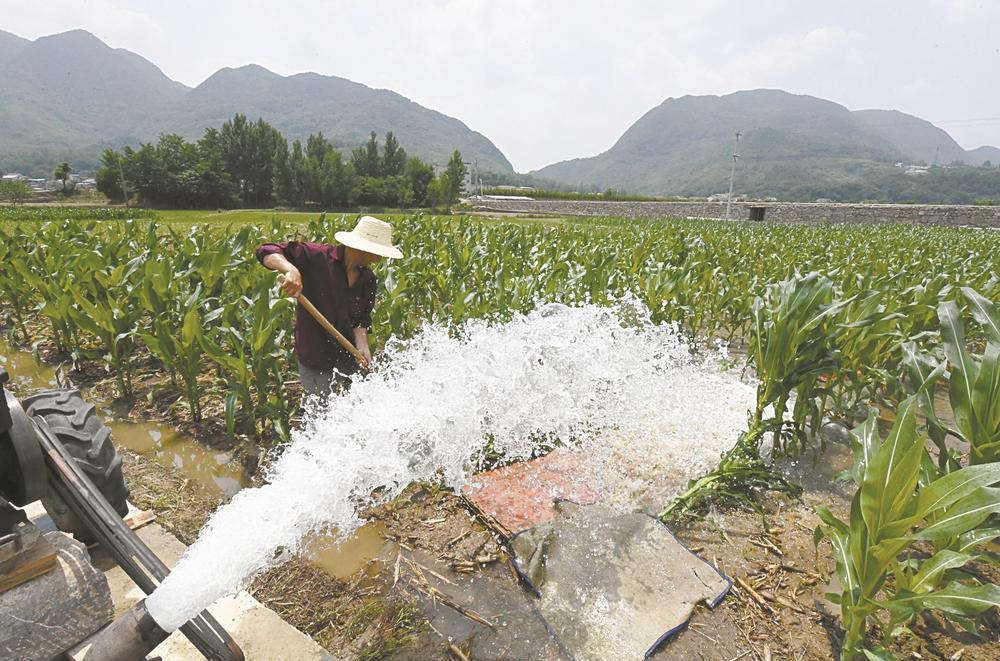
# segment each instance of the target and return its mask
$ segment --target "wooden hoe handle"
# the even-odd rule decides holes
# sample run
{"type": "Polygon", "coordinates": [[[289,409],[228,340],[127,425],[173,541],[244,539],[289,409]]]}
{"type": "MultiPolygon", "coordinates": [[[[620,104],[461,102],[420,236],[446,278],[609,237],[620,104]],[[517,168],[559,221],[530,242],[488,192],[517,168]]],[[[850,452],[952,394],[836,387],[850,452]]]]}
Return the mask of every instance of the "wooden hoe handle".
{"type": "Polygon", "coordinates": [[[350,341],[331,324],[327,319],[312,303],[306,296],[299,294],[297,300],[327,332],[337,340],[342,347],[350,353],[362,368],[366,368],[365,358],[350,341]]]}

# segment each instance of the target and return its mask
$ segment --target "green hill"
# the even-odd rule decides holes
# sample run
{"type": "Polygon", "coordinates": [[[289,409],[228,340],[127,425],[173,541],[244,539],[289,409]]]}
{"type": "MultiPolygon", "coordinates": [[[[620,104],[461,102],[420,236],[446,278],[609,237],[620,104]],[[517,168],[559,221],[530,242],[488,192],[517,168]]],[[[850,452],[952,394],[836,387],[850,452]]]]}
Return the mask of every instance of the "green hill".
{"type": "Polygon", "coordinates": [[[144,133],[170,131],[193,139],[201,136],[205,126],[218,126],[239,111],[251,118],[263,117],[289,139],[305,139],[308,134],[320,131],[336,146],[348,148],[364,143],[373,129],[381,135],[391,130],[406,150],[431,162],[446,164],[454,149],[459,149],[467,161],[477,161],[482,169],[512,172],[512,166],[503,154],[486,138],[458,120],[421,106],[392,91],[372,89],[343,78],[306,73],[283,77],[255,64],[234,69],[226,68],[217,72],[147,124],[144,133]]]}
{"type": "MultiPolygon", "coordinates": [[[[736,194],[806,200],[824,197],[841,200],[907,200],[925,197],[923,190],[940,191],[927,182],[956,182],[960,177],[912,177],[893,165],[899,161],[912,162],[946,137],[961,159],[968,155],[947,134],[926,122],[901,113],[881,111],[852,112],[838,104],[809,96],[792,94],[778,90],[750,90],[722,96],[688,96],[668,99],[635,122],[608,151],[593,157],[560,162],[530,174],[582,189],[614,189],[650,195],[703,196],[727,191],[737,129],[741,132],[736,194]]],[[[965,201],[996,196],[1000,173],[989,173],[984,177],[972,177],[944,201],[965,201]]]]}
{"type": "Polygon", "coordinates": [[[80,29],[24,43],[0,69],[0,152],[15,160],[18,154],[49,151],[56,155],[116,142],[132,141],[137,137],[133,130],[142,118],[161,111],[164,105],[182,97],[188,88],[169,79],[156,67],[146,60],[128,51],[111,48],[89,33],[80,29]]]}
{"type": "Polygon", "coordinates": [[[0,67],[11,59],[23,48],[31,42],[11,33],[0,30],[0,67]]]}
{"type": "Polygon", "coordinates": [[[611,149],[595,157],[562,162],[545,167],[533,174],[567,183],[629,190],[646,194],[703,195],[727,190],[736,130],[742,131],[740,172],[753,174],[754,190],[775,192],[786,185],[789,178],[810,177],[851,171],[860,162],[892,163],[901,157],[900,151],[887,141],[872,134],[849,110],[837,104],[809,96],[794,95],[778,90],[754,90],[722,96],[689,96],[666,100],[634,123],[611,149]]]}
{"type": "Polygon", "coordinates": [[[986,162],[989,161],[993,167],[1000,167],[1000,148],[989,146],[984,146],[966,151],[967,155],[964,161],[971,165],[981,165],[986,162]]]}
{"type": "Polygon", "coordinates": [[[901,151],[910,163],[921,161],[929,165],[944,165],[956,162],[967,162],[971,165],[980,165],[968,160],[968,154],[947,132],[920,118],[893,110],[863,110],[852,113],[864,122],[872,132],[889,141],[901,151]]]}
{"type": "Polygon", "coordinates": [[[372,129],[382,134],[392,130],[408,152],[432,162],[445,163],[456,147],[468,161],[478,161],[480,169],[513,172],[505,156],[487,139],[458,120],[423,107],[391,91],[372,89],[345,79],[309,73],[283,77],[255,65],[219,71],[193,90],[168,78],[154,64],[127,50],[110,48],[94,35],[80,29],[31,41],[0,31],[0,169],[47,175],[58,161],[69,160],[77,170],[95,167],[102,149],[153,141],[163,132],[177,132],[189,138],[199,138],[206,127],[220,125],[239,111],[252,119],[262,117],[293,140],[320,131],[341,147],[352,147],[363,143],[372,129]]]}

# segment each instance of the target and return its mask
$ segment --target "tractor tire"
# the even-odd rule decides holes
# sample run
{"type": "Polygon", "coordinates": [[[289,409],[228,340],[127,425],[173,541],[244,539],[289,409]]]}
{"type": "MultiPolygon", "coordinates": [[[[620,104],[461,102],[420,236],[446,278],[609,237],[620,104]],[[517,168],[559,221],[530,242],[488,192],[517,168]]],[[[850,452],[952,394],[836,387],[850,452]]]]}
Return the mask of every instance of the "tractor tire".
{"type": "MultiPolygon", "coordinates": [[[[122,472],[122,460],[112,444],[110,428],[104,424],[97,414],[95,405],[87,402],[83,399],[78,389],[46,390],[22,400],[23,408],[29,417],[41,417],[118,514],[124,517],[128,510],[127,499],[129,494],[122,472]]],[[[93,541],[93,535],[82,523],[58,495],[50,492],[41,499],[45,508],[59,529],[72,535],[85,542],[93,541]]]]}

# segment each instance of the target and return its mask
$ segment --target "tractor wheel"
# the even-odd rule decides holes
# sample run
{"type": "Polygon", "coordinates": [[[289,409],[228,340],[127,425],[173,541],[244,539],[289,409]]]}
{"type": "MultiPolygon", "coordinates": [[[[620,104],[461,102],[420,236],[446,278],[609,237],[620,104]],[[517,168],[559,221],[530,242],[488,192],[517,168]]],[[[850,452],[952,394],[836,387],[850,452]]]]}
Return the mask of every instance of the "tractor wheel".
{"type": "MultiPolygon", "coordinates": [[[[128,510],[127,502],[128,492],[122,473],[122,461],[111,441],[111,431],[98,416],[93,405],[83,399],[78,389],[46,390],[22,400],[23,408],[29,417],[40,416],[118,514],[124,517],[128,510]]],[[[47,511],[61,531],[70,533],[84,541],[92,541],[93,536],[57,494],[50,493],[41,499],[47,511]]]]}

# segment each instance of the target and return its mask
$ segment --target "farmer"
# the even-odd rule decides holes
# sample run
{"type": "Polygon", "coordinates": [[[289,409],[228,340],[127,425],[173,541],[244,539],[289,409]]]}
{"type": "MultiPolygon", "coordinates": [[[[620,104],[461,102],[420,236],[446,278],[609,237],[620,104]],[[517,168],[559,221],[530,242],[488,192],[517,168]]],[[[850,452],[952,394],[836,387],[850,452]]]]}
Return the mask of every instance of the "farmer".
{"type": "MultiPolygon", "coordinates": [[[[361,367],[368,368],[371,360],[368,336],[375,299],[377,280],[370,266],[384,258],[402,258],[402,252],[392,245],[390,224],[369,216],[362,216],[351,232],[340,231],[334,235],[339,244],[310,243],[295,241],[263,244],[256,249],[256,256],[264,266],[284,274],[282,289],[286,295],[296,297],[303,293],[343,336],[352,341],[361,355],[361,367]]],[[[307,399],[321,403],[330,395],[335,384],[339,391],[349,387],[352,375],[359,369],[359,362],[334,339],[309,313],[300,302],[297,306],[294,333],[296,355],[301,385],[307,399]]]]}

